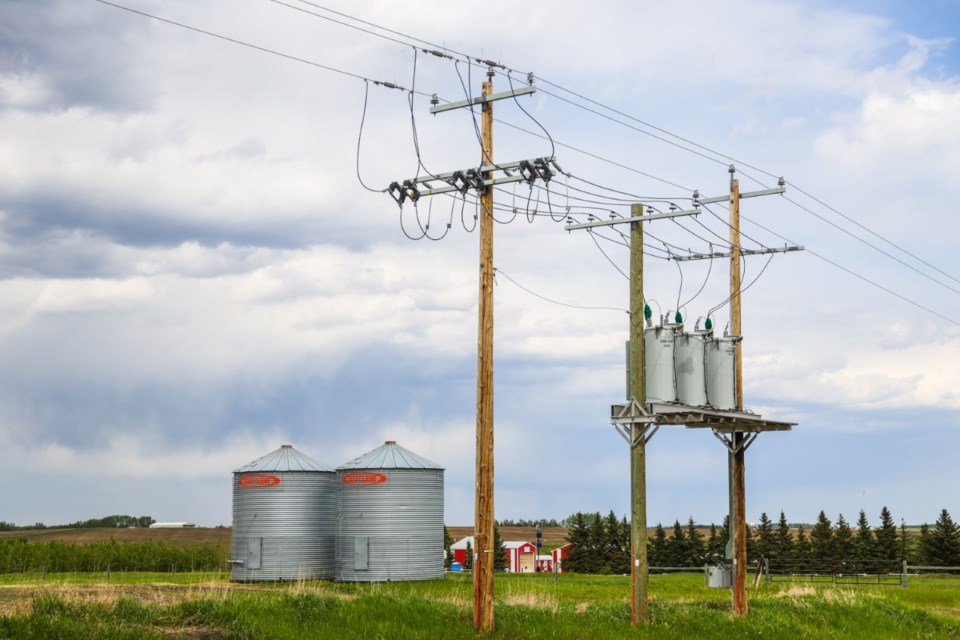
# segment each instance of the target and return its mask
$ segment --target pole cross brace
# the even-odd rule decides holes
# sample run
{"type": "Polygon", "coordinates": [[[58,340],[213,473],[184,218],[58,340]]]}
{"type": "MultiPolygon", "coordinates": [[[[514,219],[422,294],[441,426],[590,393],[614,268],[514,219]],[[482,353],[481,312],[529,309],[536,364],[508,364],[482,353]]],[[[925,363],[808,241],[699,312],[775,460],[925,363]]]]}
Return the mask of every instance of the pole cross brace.
{"type": "Polygon", "coordinates": [[[736,454],[747,449],[756,439],[760,432],[746,433],[744,439],[737,444],[734,443],[734,434],[720,433],[714,429],[712,432],[717,439],[721,441],[731,454],[736,454]]]}
{"type": "Polygon", "coordinates": [[[660,427],[658,417],[650,414],[642,404],[631,398],[630,402],[622,405],[611,405],[611,422],[624,440],[633,448],[637,447],[641,442],[646,445],[660,427]]]}

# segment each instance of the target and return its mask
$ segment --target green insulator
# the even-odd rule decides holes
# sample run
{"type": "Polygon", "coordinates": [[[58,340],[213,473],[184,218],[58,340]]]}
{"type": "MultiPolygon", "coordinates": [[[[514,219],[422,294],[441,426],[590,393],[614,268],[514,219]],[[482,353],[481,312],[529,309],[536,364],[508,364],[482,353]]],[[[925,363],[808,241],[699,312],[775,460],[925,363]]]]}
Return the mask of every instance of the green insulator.
{"type": "Polygon", "coordinates": [[[680,324],[684,321],[683,320],[682,316],[679,310],[675,313],[675,317],[674,319],[676,324],[680,324]]]}
{"type": "Polygon", "coordinates": [[[651,307],[647,304],[645,302],[644,309],[644,317],[648,320],[652,318],[652,311],[651,307]]]}
{"type": "Polygon", "coordinates": [[[705,328],[707,331],[712,330],[713,323],[710,317],[707,317],[706,321],[705,322],[705,328]]]}

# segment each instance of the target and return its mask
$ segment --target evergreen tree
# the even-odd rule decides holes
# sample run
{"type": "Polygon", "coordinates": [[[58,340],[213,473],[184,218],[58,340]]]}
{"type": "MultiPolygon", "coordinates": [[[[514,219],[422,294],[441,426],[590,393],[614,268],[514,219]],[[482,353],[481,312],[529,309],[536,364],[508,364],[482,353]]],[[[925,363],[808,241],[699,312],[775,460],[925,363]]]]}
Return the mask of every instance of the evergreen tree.
{"type": "Polygon", "coordinates": [[[792,559],[795,567],[800,570],[807,570],[811,564],[811,550],[810,543],[807,537],[804,526],[801,523],[798,527],[797,535],[793,547],[792,559]]]}
{"type": "Polygon", "coordinates": [[[603,559],[602,565],[609,568],[610,572],[621,575],[629,572],[630,554],[630,543],[629,536],[623,537],[624,529],[612,509],[604,521],[604,542],[602,550],[603,559]]]}
{"type": "Polygon", "coordinates": [[[465,560],[463,566],[464,570],[472,570],[473,566],[473,548],[471,543],[468,539],[466,546],[465,555],[465,560]]]}
{"type": "Polygon", "coordinates": [[[776,562],[782,565],[791,562],[794,554],[794,541],[790,531],[789,524],[783,511],[781,511],[776,533],[774,555],[776,562]]]}
{"type": "Polygon", "coordinates": [[[748,563],[752,562],[756,562],[758,558],[756,550],[756,540],[754,528],[748,524],[745,528],[747,555],[748,563]]]}
{"type": "Polygon", "coordinates": [[[951,517],[947,509],[943,509],[933,529],[929,534],[929,551],[932,564],[938,566],[960,566],[960,530],[951,517]]]}
{"type": "Polygon", "coordinates": [[[856,571],[874,573],[873,559],[875,554],[875,541],[873,533],[864,510],[860,510],[857,525],[857,531],[853,542],[852,557],[856,571]]]}
{"type": "Polygon", "coordinates": [[[454,554],[451,547],[454,542],[446,526],[444,524],[443,531],[443,540],[445,555],[444,567],[449,570],[453,561],[454,554]]]}
{"type": "Polygon", "coordinates": [[[585,514],[578,512],[569,518],[569,525],[567,541],[572,545],[568,552],[568,556],[564,563],[564,570],[579,573],[587,573],[587,563],[591,552],[590,547],[590,533],[585,514]]]}
{"type": "Polygon", "coordinates": [[[702,567],[704,563],[705,549],[703,536],[697,529],[692,516],[690,516],[686,528],[687,557],[686,562],[683,566],[697,566],[702,567]]]}
{"type": "Polygon", "coordinates": [[[757,536],[755,547],[755,551],[757,559],[762,557],[768,559],[774,556],[776,552],[776,539],[773,524],[765,512],[760,515],[759,523],[756,528],[757,536]]]}
{"type": "Polygon", "coordinates": [[[602,516],[597,512],[591,516],[592,520],[589,530],[589,539],[588,546],[590,553],[587,563],[586,573],[604,573],[608,574],[613,571],[607,563],[604,551],[606,544],[606,530],[602,516]]]}
{"type": "Polygon", "coordinates": [[[810,535],[810,548],[811,560],[814,568],[821,571],[830,570],[834,555],[833,538],[833,531],[831,523],[822,510],[818,516],[817,522],[812,529],[810,535]]]}
{"type": "Polygon", "coordinates": [[[912,544],[911,536],[909,535],[905,521],[902,518],[899,533],[898,541],[900,546],[900,552],[899,559],[901,564],[908,559],[912,544]]]}
{"type": "Polygon", "coordinates": [[[670,563],[666,566],[675,567],[686,566],[687,554],[687,542],[684,530],[677,519],[674,524],[672,533],[668,540],[667,547],[667,558],[670,563]]]}
{"type": "Polygon", "coordinates": [[[710,564],[717,564],[722,562],[724,558],[726,539],[726,532],[719,529],[715,524],[711,523],[710,528],[709,536],[707,541],[706,562],[710,564]]]}
{"type": "Polygon", "coordinates": [[[657,523],[653,538],[648,545],[648,564],[652,567],[658,567],[669,566],[668,557],[668,542],[666,533],[661,523],[657,523]]]}
{"type": "Polygon", "coordinates": [[[930,535],[929,526],[926,522],[921,525],[918,544],[917,564],[926,565],[931,565],[932,563],[931,539],[930,535]]]}
{"type": "Polygon", "coordinates": [[[495,523],[494,528],[494,542],[493,546],[494,550],[494,558],[493,569],[495,572],[500,571],[506,571],[508,566],[507,551],[505,547],[504,542],[499,531],[499,528],[495,523]]]}
{"type": "Polygon", "coordinates": [[[889,511],[885,505],[881,511],[880,517],[881,521],[880,526],[875,529],[875,551],[874,560],[877,572],[898,571],[897,560],[898,553],[897,528],[889,511]]]}
{"type": "Polygon", "coordinates": [[[850,573],[852,570],[853,540],[853,534],[849,525],[842,514],[839,514],[837,519],[833,536],[833,570],[844,573],[850,573]]]}

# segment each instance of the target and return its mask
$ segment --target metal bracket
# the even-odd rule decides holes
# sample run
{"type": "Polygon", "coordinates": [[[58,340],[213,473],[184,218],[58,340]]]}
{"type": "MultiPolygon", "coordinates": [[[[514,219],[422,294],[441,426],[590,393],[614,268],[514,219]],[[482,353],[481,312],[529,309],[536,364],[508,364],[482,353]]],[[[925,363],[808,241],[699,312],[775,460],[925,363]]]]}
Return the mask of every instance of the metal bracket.
{"type": "Polygon", "coordinates": [[[611,406],[611,422],[624,440],[633,448],[637,447],[641,442],[646,445],[660,427],[658,418],[650,414],[643,405],[632,397],[627,404],[611,406]]]}
{"type": "Polygon", "coordinates": [[[745,452],[756,439],[760,432],[746,433],[744,439],[739,442],[739,444],[734,444],[734,433],[721,433],[714,429],[711,429],[714,436],[723,443],[730,453],[735,455],[741,451],[745,452]]]}
{"type": "Polygon", "coordinates": [[[613,425],[619,434],[632,449],[637,447],[641,442],[645,445],[650,441],[661,425],[655,423],[649,424],[637,423],[628,428],[618,424],[613,425]]]}

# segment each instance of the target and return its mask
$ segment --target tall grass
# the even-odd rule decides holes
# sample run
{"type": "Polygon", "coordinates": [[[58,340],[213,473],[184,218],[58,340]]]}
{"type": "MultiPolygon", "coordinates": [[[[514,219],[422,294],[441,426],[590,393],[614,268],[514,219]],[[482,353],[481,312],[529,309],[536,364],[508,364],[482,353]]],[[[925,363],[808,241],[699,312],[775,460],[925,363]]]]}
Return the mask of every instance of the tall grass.
{"type": "MultiPolygon", "coordinates": [[[[774,585],[751,591],[750,615],[735,619],[730,613],[729,590],[707,590],[691,576],[660,576],[651,580],[651,624],[636,628],[630,627],[629,578],[566,575],[556,582],[549,576],[501,576],[497,578],[496,629],[491,638],[578,638],[597,640],[629,637],[648,638],[960,638],[960,584],[911,592],[898,588],[850,589],[804,585],[774,585]]],[[[311,638],[351,639],[472,638],[472,585],[468,576],[453,576],[441,581],[363,585],[308,582],[279,585],[232,585],[221,581],[221,589],[203,590],[196,585],[182,585],[179,598],[153,601],[136,595],[141,583],[126,586],[135,595],[124,595],[120,586],[112,598],[75,598],[69,587],[35,594],[26,611],[0,617],[0,638],[132,638],[172,638],[307,640],[311,638]]]]}

